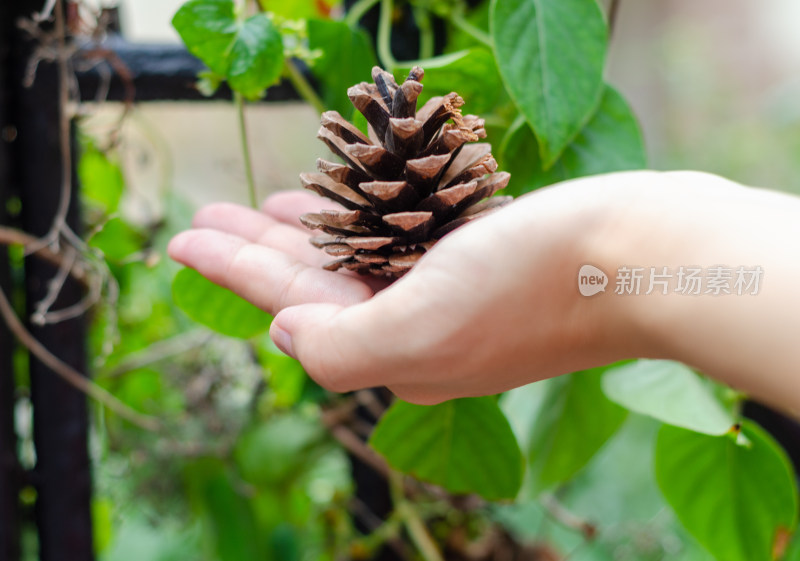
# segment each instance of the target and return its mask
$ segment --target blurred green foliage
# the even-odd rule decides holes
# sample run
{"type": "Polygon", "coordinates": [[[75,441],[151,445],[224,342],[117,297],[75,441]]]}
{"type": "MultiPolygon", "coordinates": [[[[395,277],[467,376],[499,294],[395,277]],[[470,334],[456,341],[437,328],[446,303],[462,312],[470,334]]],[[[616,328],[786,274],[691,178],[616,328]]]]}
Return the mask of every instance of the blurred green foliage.
{"type": "MultiPolygon", "coordinates": [[[[349,456],[332,434],[331,415],[356,406],[351,397],[332,396],[309,379],[298,362],[282,354],[266,336],[270,317],[216,285],[164,258],[167,239],[189,224],[191,208],[168,195],[164,214],[141,224],[125,214],[125,176],[118,154],[98,139],[83,138],[79,169],[91,247],[108,262],[119,297],[105,302],[94,316],[89,344],[96,381],[134,409],[160,417],[165,429],[151,434],[99,409],[93,417],[92,438],[96,496],[93,508],[97,557],[104,561],[344,560],[368,558],[387,542],[403,541],[408,560],[422,558],[413,535],[415,521],[429,525],[432,538],[450,549],[455,539],[480,541],[492,526],[501,527],[521,543],[541,543],[574,561],[706,561],[710,559],[772,561],[772,547],[795,531],[797,496],[792,467],[773,439],[751,424],[744,425],[744,439],[730,436],[742,396],[716,386],[684,366],[654,361],[614,365],[526,386],[494,398],[463,399],[427,408],[396,401],[374,431],[371,444],[396,469],[421,479],[393,488],[400,509],[381,522],[355,499],[349,456]],[[631,384],[631,369],[647,385],[631,384]],[[367,519],[370,532],[355,529],[367,519]]],[[[457,90],[465,99],[467,112],[481,113],[501,167],[512,172],[511,194],[520,194],[564,179],[646,165],[639,127],[625,99],[603,81],[607,28],[595,0],[489,0],[468,5],[458,0],[396,1],[391,20],[408,13],[434,15],[447,33],[442,54],[422,63],[426,71],[424,98],[457,90]]],[[[327,108],[352,115],[345,88],[368,78],[370,68],[378,59],[366,30],[339,18],[335,1],[259,2],[265,12],[244,19],[227,0],[190,0],[173,20],[190,49],[208,65],[207,88],[224,81],[247,97],[256,98],[281,75],[286,51],[304,56],[327,108]]],[[[402,61],[390,70],[402,78],[414,61],[402,61]]],[[[30,434],[22,430],[21,450],[30,445],[30,434]]],[[[800,558],[794,543],[786,559],[800,558]]]]}

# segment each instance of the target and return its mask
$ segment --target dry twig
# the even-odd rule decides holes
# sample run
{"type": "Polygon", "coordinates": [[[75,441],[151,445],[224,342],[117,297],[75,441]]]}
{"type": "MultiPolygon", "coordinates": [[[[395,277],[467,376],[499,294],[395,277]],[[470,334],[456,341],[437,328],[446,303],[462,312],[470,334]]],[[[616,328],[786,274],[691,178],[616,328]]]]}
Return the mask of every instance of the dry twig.
{"type": "Polygon", "coordinates": [[[72,367],[54,355],[27,330],[14,312],[4,292],[0,289],[0,314],[11,331],[20,342],[27,348],[44,364],[68,383],[88,396],[94,399],[121,417],[145,430],[156,431],[162,427],[158,419],[145,415],[134,410],[120,401],[108,392],[95,384],[72,367]]]}

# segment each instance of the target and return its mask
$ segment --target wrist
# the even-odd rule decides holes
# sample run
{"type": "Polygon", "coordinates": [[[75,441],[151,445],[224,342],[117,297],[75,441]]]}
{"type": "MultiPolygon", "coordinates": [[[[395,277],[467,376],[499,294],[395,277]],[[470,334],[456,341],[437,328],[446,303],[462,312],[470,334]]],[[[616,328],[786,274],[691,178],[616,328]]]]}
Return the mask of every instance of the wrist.
{"type": "Polygon", "coordinates": [[[611,174],[579,181],[585,183],[583,220],[592,227],[579,230],[577,242],[576,278],[583,265],[592,265],[604,273],[607,283],[604,290],[594,295],[584,295],[580,285],[588,280],[578,277],[572,282],[577,285],[577,306],[583,316],[588,332],[584,336],[594,364],[602,364],[630,358],[670,358],[661,336],[663,316],[658,310],[662,304],[643,294],[649,288],[644,284],[640,295],[617,293],[617,281],[619,274],[627,268],[657,266],[659,260],[670,260],[658,249],[659,225],[657,217],[646,210],[651,206],[659,213],[657,200],[669,181],[664,173],[648,171],[637,171],[611,174]]]}

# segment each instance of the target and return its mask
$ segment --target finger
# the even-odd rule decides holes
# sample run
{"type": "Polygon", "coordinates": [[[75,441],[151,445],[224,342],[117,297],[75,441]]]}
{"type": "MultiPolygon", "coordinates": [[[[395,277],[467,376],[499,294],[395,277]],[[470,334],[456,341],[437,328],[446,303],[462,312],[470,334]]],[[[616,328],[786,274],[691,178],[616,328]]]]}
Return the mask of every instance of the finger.
{"type": "Polygon", "coordinates": [[[262,205],[262,211],[269,216],[283,223],[306,229],[299,221],[299,216],[309,212],[317,212],[321,209],[342,209],[340,205],[306,191],[282,191],[268,197],[262,205]]]}
{"type": "Polygon", "coordinates": [[[340,317],[345,308],[334,304],[309,304],[285,309],[275,317],[270,328],[270,336],[278,347],[285,353],[298,359],[308,374],[319,384],[332,391],[342,393],[379,385],[381,384],[371,376],[363,374],[369,371],[368,349],[359,349],[357,344],[343,333],[338,333],[335,326],[339,324],[340,317]]]}
{"type": "MultiPolygon", "coordinates": [[[[193,220],[193,227],[198,228],[208,228],[225,232],[241,237],[249,241],[279,250],[310,266],[321,267],[334,259],[309,243],[309,229],[302,229],[280,222],[273,218],[247,207],[231,203],[222,202],[208,205],[197,212],[193,220]]],[[[376,292],[386,287],[390,282],[383,278],[359,275],[355,272],[340,270],[339,274],[358,278],[376,292]]]]}
{"type": "Polygon", "coordinates": [[[454,392],[452,383],[441,386],[433,386],[429,383],[427,384],[395,384],[387,388],[397,397],[407,402],[419,405],[435,405],[440,403],[457,397],[461,397],[454,392]]]}
{"type": "Polygon", "coordinates": [[[330,261],[331,257],[309,243],[309,230],[288,225],[253,209],[236,204],[223,202],[208,205],[200,209],[195,215],[193,222],[193,228],[207,228],[229,233],[251,242],[267,246],[287,253],[305,264],[319,267],[330,261]]]}
{"type": "Polygon", "coordinates": [[[310,303],[334,303],[346,306],[364,301],[373,295],[372,289],[358,279],[309,266],[279,250],[251,243],[241,237],[213,230],[200,229],[186,231],[173,238],[168,247],[168,253],[175,260],[195,269],[210,280],[233,291],[273,315],[288,306],[310,303]]]}
{"type": "Polygon", "coordinates": [[[301,361],[307,372],[326,388],[341,392],[407,381],[408,375],[426,378],[418,363],[421,357],[431,358],[428,333],[438,329],[437,323],[446,322],[449,318],[443,318],[420,298],[426,282],[410,278],[414,272],[368,301],[349,307],[314,304],[286,308],[275,318],[271,332],[276,343],[286,352],[301,361]]]}

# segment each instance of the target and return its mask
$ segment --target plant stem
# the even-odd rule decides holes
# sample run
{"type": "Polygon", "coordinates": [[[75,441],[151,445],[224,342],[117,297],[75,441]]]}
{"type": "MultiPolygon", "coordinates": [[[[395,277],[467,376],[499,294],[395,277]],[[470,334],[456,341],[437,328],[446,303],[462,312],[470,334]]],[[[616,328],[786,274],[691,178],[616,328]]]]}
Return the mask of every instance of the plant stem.
{"type": "Polygon", "coordinates": [[[547,493],[540,496],[540,503],[547,513],[551,518],[567,528],[580,532],[586,540],[592,540],[597,536],[598,528],[595,524],[576,515],[565,508],[559,501],[555,494],[547,493]]]}
{"type": "Polygon", "coordinates": [[[381,0],[381,7],[378,31],[378,55],[386,70],[391,73],[399,65],[391,51],[391,33],[393,6],[393,0],[381,0]]]}
{"type": "Polygon", "coordinates": [[[58,67],[58,76],[59,82],[58,91],[59,113],[59,147],[61,154],[61,185],[58,209],[52,227],[56,239],[61,230],[66,227],[66,219],[71,200],[72,182],[72,158],[70,136],[70,130],[71,118],[69,114],[69,55],[66,46],[66,35],[65,8],[63,0],[59,0],[55,6],[55,25],[57,41],[58,67]]]}
{"type": "Polygon", "coordinates": [[[234,91],[234,101],[238,117],[240,139],[246,177],[251,207],[258,209],[258,204],[255,183],[253,174],[251,157],[244,111],[244,99],[241,93],[234,91]]]}
{"type": "MultiPolygon", "coordinates": [[[[243,95],[239,92],[234,90],[233,92],[234,104],[236,109],[238,120],[240,141],[250,202],[251,208],[258,209],[258,203],[249,145],[244,108],[245,104],[243,95]]],[[[247,6],[248,0],[236,0],[236,18],[239,23],[243,22],[247,16],[247,6]]]]}
{"type": "Polygon", "coordinates": [[[399,537],[402,527],[402,522],[395,512],[377,528],[362,539],[361,543],[372,555],[383,545],[399,537]]]}
{"type": "Polygon", "coordinates": [[[377,4],[380,0],[359,0],[348,10],[345,21],[349,27],[354,28],[357,26],[361,19],[371,8],[377,4]]]}
{"type": "Polygon", "coordinates": [[[433,57],[434,53],[434,35],[429,12],[424,8],[420,6],[415,6],[413,12],[420,35],[419,46],[419,58],[424,59],[433,57]]]}
{"type": "Polygon", "coordinates": [[[326,108],[324,103],[302,73],[297,67],[295,61],[288,59],[286,63],[289,79],[295,89],[305,101],[312,105],[320,114],[324,112],[326,108]]]}
{"type": "Polygon", "coordinates": [[[608,23],[608,37],[610,41],[613,36],[615,30],[620,4],[620,0],[611,0],[608,9],[608,13],[607,17],[608,23]]]}
{"type": "Polygon", "coordinates": [[[395,511],[404,524],[412,541],[425,561],[445,561],[438,547],[413,504],[406,500],[403,485],[403,474],[391,469],[388,480],[395,511]]]}
{"type": "Polygon", "coordinates": [[[518,129],[524,125],[526,121],[524,116],[520,112],[516,117],[512,123],[507,129],[500,143],[498,152],[501,154],[504,154],[511,139],[518,129]]]}
{"type": "Polygon", "coordinates": [[[478,41],[491,48],[493,47],[493,42],[490,35],[464,18],[463,14],[458,11],[454,11],[450,16],[450,21],[457,27],[478,41]]]}

